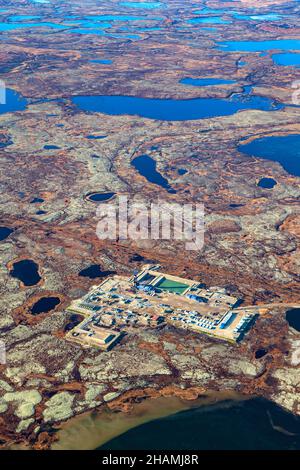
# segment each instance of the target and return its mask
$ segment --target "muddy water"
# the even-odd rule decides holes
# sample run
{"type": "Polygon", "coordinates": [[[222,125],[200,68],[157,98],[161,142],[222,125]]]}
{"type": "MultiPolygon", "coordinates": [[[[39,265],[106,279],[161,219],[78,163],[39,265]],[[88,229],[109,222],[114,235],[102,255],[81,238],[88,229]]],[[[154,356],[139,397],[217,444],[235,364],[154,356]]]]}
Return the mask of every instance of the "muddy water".
{"type": "Polygon", "coordinates": [[[97,412],[89,412],[71,419],[63,424],[57,435],[59,440],[52,445],[52,450],[88,450],[95,449],[112,439],[133,428],[156,419],[169,416],[181,411],[208,405],[226,400],[244,400],[245,398],[234,392],[225,391],[221,392],[208,392],[205,396],[193,401],[182,400],[176,397],[164,397],[153,399],[147,399],[138,404],[135,404],[133,410],[129,413],[105,411],[97,412]]]}

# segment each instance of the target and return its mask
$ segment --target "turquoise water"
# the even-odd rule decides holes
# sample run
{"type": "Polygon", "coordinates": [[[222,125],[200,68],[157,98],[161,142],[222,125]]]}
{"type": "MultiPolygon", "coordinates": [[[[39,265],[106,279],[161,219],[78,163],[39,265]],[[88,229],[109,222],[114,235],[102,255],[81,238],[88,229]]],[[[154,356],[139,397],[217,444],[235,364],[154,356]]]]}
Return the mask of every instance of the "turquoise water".
{"type": "Polygon", "coordinates": [[[102,64],[112,64],[112,60],[108,59],[93,59],[95,60],[90,60],[91,63],[102,64]]]}
{"type": "Polygon", "coordinates": [[[300,176],[300,134],[294,134],[282,137],[274,136],[256,139],[249,143],[238,147],[239,151],[245,154],[277,162],[280,163],[285,170],[292,175],[296,176],[300,176]]]}
{"type": "Polygon", "coordinates": [[[232,22],[227,20],[226,20],[221,17],[220,17],[214,16],[216,17],[212,17],[194,18],[188,20],[188,23],[195,24],[228,24],[232,22]]]}
{"type": "Polygon", "coordinates": [[[15,23],[10,23],[0,22],[0,31],[9,31],[19,29],[28,29],[42,27],[46,27],[56,29],[64,29],[67,27],[65,25],[49,22],[29,23],[21,23],[23,22],[15,23]]]}
{"type": "Polygon", "coordinates": [[[130,22],[138,21],[142,22],[149,21],[161,21],[163,18],[156,17],[124,15],[88,15],[83,18],[79,18],[71,15],[65,16],[63,23],[43,22],[29,22],[27,21],[39,19],[39,16],[19,15],[11,15],[9,23],[5,22],[0,22],[0,31],[8,31],[20,29],[28,29],[40,27],[46,27],[54,29],[66,29],[66,33],[93,34],[132,39],[140,39],[141,37],[136,34],[120,35],[112,33],[108,33],[101,30],[112,28],[112,23],[119,22],[130,22]]]}
{"type": "Polygon", "coordinates": [[[164,6],[162,3],[158,2],[119,2],[119,5],[122,6],[134,8],[150,9],[154,9],[163,8],[164,6]]]}
{"type": "Polygon", "coordinates": [[[218,116],[224,116],[233,114],[240,110],[253,109],[257,109],[269,111],[283,108],[268,98],[256,96],[250,93],[251,88],[247,86],[247,92],[235,95],[230,99],[200,98],[185,100],[161,99],[155,99],[126,96],[77,96],[72,98],[73,103],[84,111],[105,113],[111,115],[137,115],[146,118],[162,120],[179,121],[200,119],[218,116]]]}
{"type": "Polygon", "coordinates": [[[273,61],[278,65],[285,66],[289,66],[300,67],[300,53],[280,53],[278,54],[273,54],[272,57],[273,61]]]}
{"type": "Polygon", "coordinates": [[[219,79],[215,78],[192,78],[186,77],[188,78],[183,78],[179,83],[187,85],[198,86],[207,86],[220,85],[233,84],[236,82],[232,80],[219,79]]]}
{"type": "Polygon", "coordinates": [[[285,15],[275,14],[277,13],[251,15],[241,14],[240,12],[232,10],[232,11],[225,9],[217,9],[203,8],[202,10],[198,10],[193,12],[194,14],[205,15],[217,15],[215,16],[225,15],[234,17],[235,19],[251,21],[251,20],[256,21],[278,21],[282,19],[285,15]]]}
{"type": "Polygon", "coordinates": [[[300,449],[300,418],[286,412],[276,405],[261,399],[254,399],[244,402],[229,402],[183,411],[165,418],[155,420],[132,429],[113,439],[99,448],[99,450],[176,450],[263,450],[300,449]]]}
{"type": "Polygon", "coordinates": [[[15,21],[19,22],[24,21],[28,21],[40,19],[40,17],[39,16],[21,15],[13,15],[9,17],[9,21],[15,21]]]}
{"type": "Polygon", "coordinates": [[[112,24],[107,22],[102,22],[96,23],[98,22],[80,21],[68,21],[63,23],[65,24],[63,25],[69,26],[67,27],[78,25],[83,27],[87,29],[89,28],[98,29],[104,29],[111,28],[112,26],[112,24]]]}
{"type": "Polygon", "coordinates": [[[283,17],[283,15],[275,14],[269,14],[249,15],[244,15],[236,14],[233,16],[237,19],[245,20],[250,21],[248,20],[259,21],[278,21],[282,19],[283,17]]]}
{"type": "Polygon", "coordinates": [[[280,39],[276,40],[254,41],[238,41],[218,42],[218,48],[222,50],[229,51],[240,52],[238,51],[255,52],[259,52],[278,49],[279,50],[300,50],[300,39],[285,39],[281,40],[280,39]]]}

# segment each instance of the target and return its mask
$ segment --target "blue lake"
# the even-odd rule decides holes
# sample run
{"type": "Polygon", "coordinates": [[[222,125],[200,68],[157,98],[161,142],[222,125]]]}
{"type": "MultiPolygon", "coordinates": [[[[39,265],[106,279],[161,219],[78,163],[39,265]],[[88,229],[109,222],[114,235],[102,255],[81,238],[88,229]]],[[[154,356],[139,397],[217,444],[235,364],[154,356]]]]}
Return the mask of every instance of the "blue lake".
{"type": "Polygon", "coordinates": [[[164,7],[164,5],[160,2],[119,2],[119,5],[122,6],[134,8],[151,9],[165,8],[164,7]]]}
{"type": "Polygon", "coordinates": [[[293,134],[286,136],[274,136],[256,139],[247,144],[241,145],[237,148],[241,152],[253,156],[273,161],[279,162],[288,173],[295,176],[300,176],[300,134],[293,134]]]}
{"type": "Polygon", "coordinates": [[[65,25],[49,22],[27,23],[18,22],[16,23],[10,23],[0,22],[0,31],[4,32],[5,31],[9,31],[19,29],[27,29],[44,27],[56,29],[65,29],[66,27],[65,25]]]}
{"type": "Polygon", "coordinates": [[[218,48],[222,50],[229,51],[240,52],[238,51],[253,52],[259,52],[271,50],[300,50],[300,39],[285,39],[281,40],[280,39],[276,40],[256,41],[238,41],[218,42],[218,48]]]}
{"type": "Polygon", "coordinates": [[[255,109],[270,111],[283,108],[282,106],[265,97],[261,97],[250,94],[250,88],[247,86],[247,92],[235,95],[230,99],[204,98],[200,98],[185,100],[161,99],[155,99],[125,96],[77,96],[72,98],[73,103],[78,106],[81,110],[91,112],[98,112],[113,115],[137,115],[146,118],[161,120],[177,121],[186,120],[193,120],[233,114],[240,110],[255,109]]]}
{"type": "Polygon", "coordinates": [[[9,17],[9,21],[18,21],[16,22],[22,21],[26,21],[37,20],[41,18],[39,16],[23,15],[13,15],[9,17]]]}
{"type": "Polygon", "coordinates": [[[274,54],[273,53],[272,58],[275,64],[282,66],[289,66],[300,67],[300,53],[295,53],[289,52],[291,53],[284,53],[274,54]]]}
{"type": "Polygon", "coordinates": [[[143,155],[133,159],[131,163],[137,171],[151,183],[159,186],[165,189],[170,193],[176,193],[176,191],[172,189],[167,179],[162,176],[156,169],[156,161],[152,158],[147,155],[143,155]]]}
{"type": "Polygon", "coordinates": [[[109,200],[112,199],[115,194],[114,192],[106,192],[108,193],[100,192],[93,192],[95,193],[91,193],[86,196],[86,199],[93,202],[104,202],[109,200]]]}
{"type": "Polygon", "coordinates": [[[0,104],[0,114],[2,114],[10,112],[20,111],[25,109],[27,105],[27,100],[20,95],[20,94],[15,91],[10,89],[6,89],[6,104],[0,104]]]}
{"type": "Polygon", "coordinates": [[[217,9],[203,8],[202,10],[198,10],[193,12],[194,14],[205,15],[217,15],[215,16],[224,15],[231,16],[235,18],[235,19],[251,21],[251,20],[256,21],[278,21],[282,19],[285,15],[275,14],[277,13],[263,14],[252,15],[242,14],[237,11],[225,9],[217,9]]]}
{"type": "Polygon", "coordinates": [[[257,186],[266,189],[271,189],[278,184],[277,183],[273,178],[263,178],[258,182],[257,186]]]}
{"type": "Polygon", "coordinates": [[[91,63],[102,64],[112,64],[112,60],[108,59],[93,59],[95,60],[90,60],[91,63]]]}
{"type": "Polygon", "coordinates": [[[236,82],[232,80],[219,79],[215,78],[194,78],[186,77],[188,78],[183,78],[179,83],[187,85],[198,86],[205,86],[222,85],[233,84],[236,82]]]}
{"type": "Polygon", "coordinates": [[[195,24],[227,24],[231,23],[231,21],[223,19],[224,18],[216,16],[212,16],[210,17],[199,17],[188,20],[188,23],[195,24]]]}

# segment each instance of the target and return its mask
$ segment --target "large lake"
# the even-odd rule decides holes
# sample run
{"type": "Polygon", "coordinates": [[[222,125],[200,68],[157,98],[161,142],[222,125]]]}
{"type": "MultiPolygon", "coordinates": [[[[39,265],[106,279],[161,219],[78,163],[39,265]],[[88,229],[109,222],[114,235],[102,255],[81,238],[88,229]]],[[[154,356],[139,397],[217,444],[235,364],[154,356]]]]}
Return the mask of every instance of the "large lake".
{"type": "Polygon", "coordinates": [[[282,107],[267,97],[262,97],[251,94],[251,88],[246,86],[246,92],[234,95],[231,99],[203,98],[174,100],[176,99],[155,99],[127,96],[108,96],[104,95],[98,96],[76,96],[72,98],[73,103],[78,106],[81,110],[91,112],[98,112],[113,115],[137,115],[146,118],[161,120],[180,121],[189,120],[193,120],[230,115],[242,110],[255,109],[271,111],[282,107]]]}
{"type": "Polygon", "coordinates": [[[274,136],[256,139],[249,143],[238,147],[239,151],[248,155],[254,156],[280,163],[287,172],[294,176],[300,176],[300,134],[293,134],[286,136],[274,136]]]}
{"type": "Polygon", "coordinates": [[[132,429],[111,440],[99,448],[99,450],[204,450],[261,450],[300,449],[300,418],[286,412],[277,406],[265,400],[259,399],[253,399],[248,401],[223,403],[216,405],[187,410],[164,418],[155,420],[132,429]]]}

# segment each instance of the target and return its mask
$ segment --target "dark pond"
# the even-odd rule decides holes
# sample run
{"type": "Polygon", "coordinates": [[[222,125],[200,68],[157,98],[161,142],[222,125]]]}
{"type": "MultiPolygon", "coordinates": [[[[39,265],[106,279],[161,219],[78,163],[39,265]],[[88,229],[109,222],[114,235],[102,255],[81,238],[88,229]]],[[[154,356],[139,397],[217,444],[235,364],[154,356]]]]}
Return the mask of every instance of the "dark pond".
{"type": "Polygon", "coordinates": [[[13,264],[13,268],[10,272],[11,276],[20,280],[26,286],[32,286],[37,284],[41,279],[38,270],[38,264],[31,260],[22,260],[13,264]]]}
{"type": "Polygon", "coordinates": [[[0,241],[4,240],[9,237],[10,234],[13,233],[14,230],[10,228],[3,226],[1,226],[0,229],[0,241]]]}
{"type": "Polygon", "coordinates": [[[258,349],[255,353],[255,358],[258,359],[262,358],[263,357],[267,354],[268,351],[264,349],[258,349]]]}
{"type": "Polygon", "coordinates": [[[296,330],[300,332],[300,308],[296,308],[294,309],[288,310],[286,313],[286,319],[289,324],[289,326],[296,330]]]}
{"type": "Polygon", "coordinates": [[[98,192],[100,193],[94,192],[96,193],[92,193],[86,196],[86,199],[95,202],[103,202],[108,200],[112,198],[116,193],[110,192],[106,193],[98,192]]]}
{"type": "Polygon", "coordinates": [[[235,208],[243,207],[245,205],[243,204],[233,203],[229,205],[229,207],[234,209],[235,208]]]}
{"type": "Polygon", "coordinates": [[[46,150],[57,150],[61,148],[55,145],[45,145],[44,148],[46,150]]]}
{"type": "Polygon", "coordinates": [[[172,189],[167,179],[162,176],[156,169],[156,164],[155,160],[147,155],[143,155],[133,159],[131,163],[140,174],[146,178],[149,182],[160,186],[167,190],[170,193],[176,193],[175,189],[172,189]]]}
{"type": "Polygon", "coordinates": [[[44,297],[40,299],[31,307],[31,312],[33,315],[37,315],[41,313],[47,313],[52,310],[58,305],[60,304],[60,299],[57,297],[44,297]]]}
{"type": "Polygon", "coordinates": [[[300,449],[300,418],[286,412],[276,405],[261,399],[254,399],[243,402],[230,402],[183,411],[171,416],[153,421],[134,428],[115,438],[100,447],[99,450],[179,450],[269,450],[300,449]]]}
{"type": "Polygon", "coordinates": [[[44,199],[36,197],[37,198],[33,198],[30,202],[32,204],[36,204],[45,202],[44,201],[44,199]]]}
{"type": "Polygon", "coordinates": [[[73,103],[84,111],[105,113],[111,115],[137,115],[145,118],[174,121],[202,119],[219,116],[231,115],[241,110],[254,109],[269,111],[283,107],[266,97],[262,97],[251,94],[251,87],[246,87],[244,93],[234,95],[230,98],[226,99],[210,98],[201,98],[180,100],[168,99],[155,99],[126,96],[77,96],[72,98],[73,103]]]}
{"type": "Polygon", "coordinates": [[[188,171],[185,169],[181,169],[183,168],[177,170],[179,175],[185,175],[188,171]]]}
{"type": "Polygon", "coordinates": [[[88,134],[87,139],[92,140],[101,140],[106,138],[108,136],[104,135],[89,135],[88,134]]]}
{"type": "Polygon", "coordinates": [[[248,155],[254,156],[273,161],[279,162],[286,171],[292,175],[296,176],[300,176],[300,134],[292,134],[287,136],[273,136],[256,139],[249,143],[238,147],[239,151],[248,155]]]}
{"type": "Polygon", "coordinates": [[[257,186],[262,187],[260,188],[271,189],[278,183],[272,178],[263,178],[258,182],[257,186]]]}
{"type": "Polygon", "coordinates": [[[100,278],[108,276],[115,273],[114,271],[102,271],[100,265],[92,265],[84,269],[79,272],[79,276],[86,277],[93,279],[96,278],[100,278]]]}
{"type": "Polygon", "coordinates": [[[72,314],[69,319],[68,323],[65,325],[64,330],[66,332],[71,330],[75,327],[80,323],[83,321],[84,317],[80,315],[76,314],[72,314]]]}

